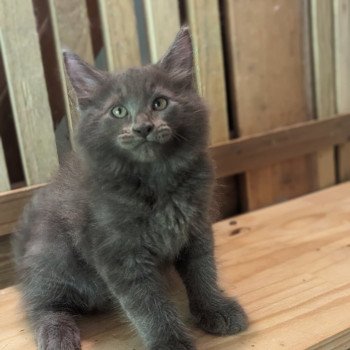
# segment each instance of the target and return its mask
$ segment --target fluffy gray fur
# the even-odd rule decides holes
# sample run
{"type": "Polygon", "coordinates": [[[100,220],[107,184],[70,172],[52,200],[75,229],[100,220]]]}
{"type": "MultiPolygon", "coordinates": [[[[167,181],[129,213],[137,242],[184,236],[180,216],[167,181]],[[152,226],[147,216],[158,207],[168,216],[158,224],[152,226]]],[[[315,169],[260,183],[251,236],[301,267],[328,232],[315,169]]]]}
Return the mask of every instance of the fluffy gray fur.
{"type": "Polygon", "coordinates": [[[51,183],[36,194],[25,210],[14,238],[14,249],[24,303],[40,350],[67,350],[80,349],[80,338],[74,315],[105,309],[118,305],[123,309],[141,336],[147,349],[168,350],[195,349],[194,343],[179,317],[173,304],[168,300],[162,277],[163,267],[174,264],[185,284],[188,294],[191,312],[201,329],[217,335],[235,334],[247,328],[247,317],[236,301],[225,296],[218,287],[213,252],[213,242],[209,210],[212,196],[213,170],[208,154],[207,110],[193,87],[193,60],[190,36],[187,28],[182,28],[165,56],[156,64],[127,70],[116,75],[94,69],[71,52],[64,53],[66,68],[78,99],[81,117],[77,135],[77,151],[69,156],[51,183]],[[129,113],[123,118],[117,118],[110,113],[115,105],[122,105],[129,113]],[[169,104],[163,110],[156,110],[153,100],[164,97],[169,104]]]}

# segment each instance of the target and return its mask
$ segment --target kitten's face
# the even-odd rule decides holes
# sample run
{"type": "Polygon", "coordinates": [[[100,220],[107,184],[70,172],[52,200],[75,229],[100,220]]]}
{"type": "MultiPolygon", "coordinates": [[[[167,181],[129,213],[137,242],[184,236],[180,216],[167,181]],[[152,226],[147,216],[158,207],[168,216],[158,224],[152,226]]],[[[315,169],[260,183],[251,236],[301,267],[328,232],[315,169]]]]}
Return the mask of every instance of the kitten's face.
{"type": "Polygon", "coordinates": [[[80,60],[77,56],[71,54],[65,55],[67,69],[79,100],[83,116],[80,124],[79,137],[80,143],[90,151],[100,151],[101,158],[107,152],[117,156],[121,154],[135,160],[142,162],[149,162],[165,159],[178,152],[192,152],[206,145],[206,114],[205,109],[200,99],[195,92],[192,85],[192,53],[190,45],[190,40],[187,30],[182,30],[167,54],[158,64],[137,68],[133,68],[119,74],[110,74],[96,70],[80,60]]]}

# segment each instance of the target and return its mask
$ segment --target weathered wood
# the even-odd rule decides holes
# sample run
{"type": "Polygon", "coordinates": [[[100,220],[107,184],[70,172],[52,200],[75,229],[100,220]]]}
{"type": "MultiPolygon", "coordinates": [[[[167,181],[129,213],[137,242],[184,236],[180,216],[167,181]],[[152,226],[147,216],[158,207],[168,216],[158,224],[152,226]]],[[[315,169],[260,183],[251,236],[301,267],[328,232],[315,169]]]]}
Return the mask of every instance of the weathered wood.
{"type": "MultiPolygon", "coordinates": [[[[333,0],[312,0],[310,4],[311,15],[312,33],[313,65],[316,108],[316,114],[318,119],[328,118],[336,113],[335,106],[335,77],[334,70],[335,66],[334,57],[334,49],[333,4],[333,0]]],[[[336,180],[335,170],[334,147],[325,149],[317,154],[318,187],[323,188],[328,187],[334,184],[336,180]]]]}
{"type": "Polygon", "coordinates": [[[218,1],[214,0],[203,1],[199,0],[187,0],[186,7],[189,25],[190,25],[194,49],[196,68],[196,74],[198,89],[200,93],[205,99],[209,107],[210,112],[211,144],[225,141],[229,138],[229,134],[226,93],[223,56],[223,48],[221,36],[221,28],[218,1]]]}
{"type": "MultiPolygon", "coordinates": [[[[244,0],[225,0],[226,33],[229,53],[228,61],[235,93],[234,97],[236,108],[236,121],[239,136],[246,136],[254,133],[261,132],[307,120],[310,116],[307,86],[308,74],[304,72],[305,62],[305,48],[303,38],[305,34],[305,20],[303,16],[304,4],[301,0],[291,1],[277,0],[255,1],[254,5],[244,0]]],[[[253,209],[295,197],[315,189],[314,162],[309,156],[295,159],[273,166],[246,173],[244,185],[248,209],[253,209]]]]}
{"type": "Polygon", "coordinates": [[[35,21],[31,0],[2,0],[0,4],[0,40],[12,106],[26,180],[28,185],[45,182],[53,171],[57,168],[58,162],[53,126],[48,100],[35,21]]]}
{"type": "Polygon", "coordinates": [[[9,180],[7,168],[5,160],[5,157],[2,141],[0,136],[0,191],[9,191],[10,189],[10,182],[9,180]]]}
{"type": "Polygon", "coordinates": [[[74,93],[71,87],[69,80],[66,76],[62,53],[63,48],[71,50],[77,54],[86,61],[91,64],[94,62],[88,15],[85,1],[81,0],[65,1],[67,0],[50,0],[50,13],[54,35],[57,59],[59,63],[59,70],[64,98],[65,108],[71,143],[73,146],[74,140],[74,131],[79,119],[74,93]]]}
{"type": "MultiPolygon", "coordinates": [[[[346,113],[350,112],[350,47],[349,43],[350,39],[350,0],[333,0],[334,12],[335,62],[336,86],[336,107],[337,113],[346,113]]],[[[345,181],[350,179],[350,142],[339,147],[338,160],[338,172],[340,181],[345,181]]]]}
{"type": "Polygon", "coordinates": [[[98,0],[101,17],[103,36],[107,59],[108,70],[113,71],[140,65],[140,61],[141,63],[137,31],[137,26],[134,8],[134,2],[131,0],[98,0]]]}
{"type": "Polygon", "coordinates": [[[180,27],[180,20],[179,5],[177,0],[143,0],[145,10],[148,36],[148,40],[150,49],[151,61],[154,63],[158,61],[160,57],[164,54],[175,37],[180,27]]]}
{"type": "Polygon", "coordinates": [[[301,123],[286,127],[281,128],[268,132],[240,138],[216,145],[210,149],[213,158],[216,164],[216,173],[218,177],[222,177],[230,175],[237,174],[274,164],[301,156],[319,151],[327,147],[345,144],[350,138],[350,115],[344,115],[326,119],[301,123]]]}
{"type": "Polygon", "coordinates": [[[24,206],[34,193],[38,189],[44,185],[36,185],[19,189],[0,193],[0,236],[8,234],[12,232],[15,225],[22,211],[24,206]]]}
{"type": "MultiPolygon", "coordinates": [[[[350,255],[350,237],[348,233],[350,229],[350,182],[299,199],[220,222],[214,225],[215,246],[220,283],[228,295],[235,295],[245,308],[250,318],[251,324],[249,329],[243,333],[229,337],[221,337],[205,334],[192,325],[192,330],[198,350],[226,350],[237,349],[242,350],[261,349],[276,350],[280,349],[293,350],[316,349],[320,350],[347,349],[350,336],[350,277],[349,273],[350,255]]],[[[121,350],[140,350],[145,348],[122,314],[86,318],[80,322],[83,350],[93,349],[97,350],[117,348],[121,350]]],[[[25,349],[34,350],[35,346],[28,326],[24,320],[23,311],[19,304],[19,293],[13,288],[7,288],[0,292],[0,347],[9,350],[25,349]]],[[[182,285],[174,275],[170,283],[172,294],[185,318],[188,322],[189,312],[182,285]]]]}

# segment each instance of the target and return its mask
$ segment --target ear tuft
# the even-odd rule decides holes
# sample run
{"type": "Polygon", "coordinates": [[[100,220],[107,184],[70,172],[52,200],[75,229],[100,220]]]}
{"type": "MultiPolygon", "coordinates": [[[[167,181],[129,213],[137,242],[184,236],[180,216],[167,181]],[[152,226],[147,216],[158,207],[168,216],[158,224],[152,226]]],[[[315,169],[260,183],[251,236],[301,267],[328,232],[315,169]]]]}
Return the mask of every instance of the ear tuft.
{"type": "Polygon", "coordinates": [[[74,53],[68,50],[63,50],[64,61],[67,73],[70,81],[74,89],[80,105],[81,105],[88,100],[90,100],[96,90],[103,82],[106,78],[106,73],[95,68],[84,61],[80,57],[74,53]]]}
{"type": "Polygon", "coordinates": [[[157,65],[168,72],[173,78],[179,81],[183,81],[188,88],[193,86],[194,67],[193,60],[193,51],[192,47],[191,38],[188,26],[183,26],[178,32],[174,41],[168,50],[165,54],[160,60],[157,65]]]}

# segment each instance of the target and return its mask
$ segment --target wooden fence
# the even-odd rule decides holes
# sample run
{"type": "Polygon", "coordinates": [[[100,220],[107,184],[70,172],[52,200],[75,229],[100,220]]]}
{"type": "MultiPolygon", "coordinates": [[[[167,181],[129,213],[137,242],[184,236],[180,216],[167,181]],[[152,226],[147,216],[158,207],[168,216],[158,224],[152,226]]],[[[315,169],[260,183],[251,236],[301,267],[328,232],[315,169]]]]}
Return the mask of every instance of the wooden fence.
{"type": "Polygon", "coordinates": [[[10,233],[24,204],[35,190],[46,182],[57,167],[62,153],[71,146],[72,136],[78,118],[65,76],[61,52],[63,47],[69,47],[87,61],[114,71],[143,63],[157,61],[173,39],[182,22],[191,26],[195,57],[198,90],[205,98],[210,108],[211,138],[211,152],[216,163],[222,196],[225,200],[227,213],[232,214],[238,210],[251,210],[285,200],[350,179],[350,114],[350,50],[350,0],[105,0],[0,0],[0,192],[0,235],[10,233]],[[245,203],[238,208],[236,203],[245,203]]]}

